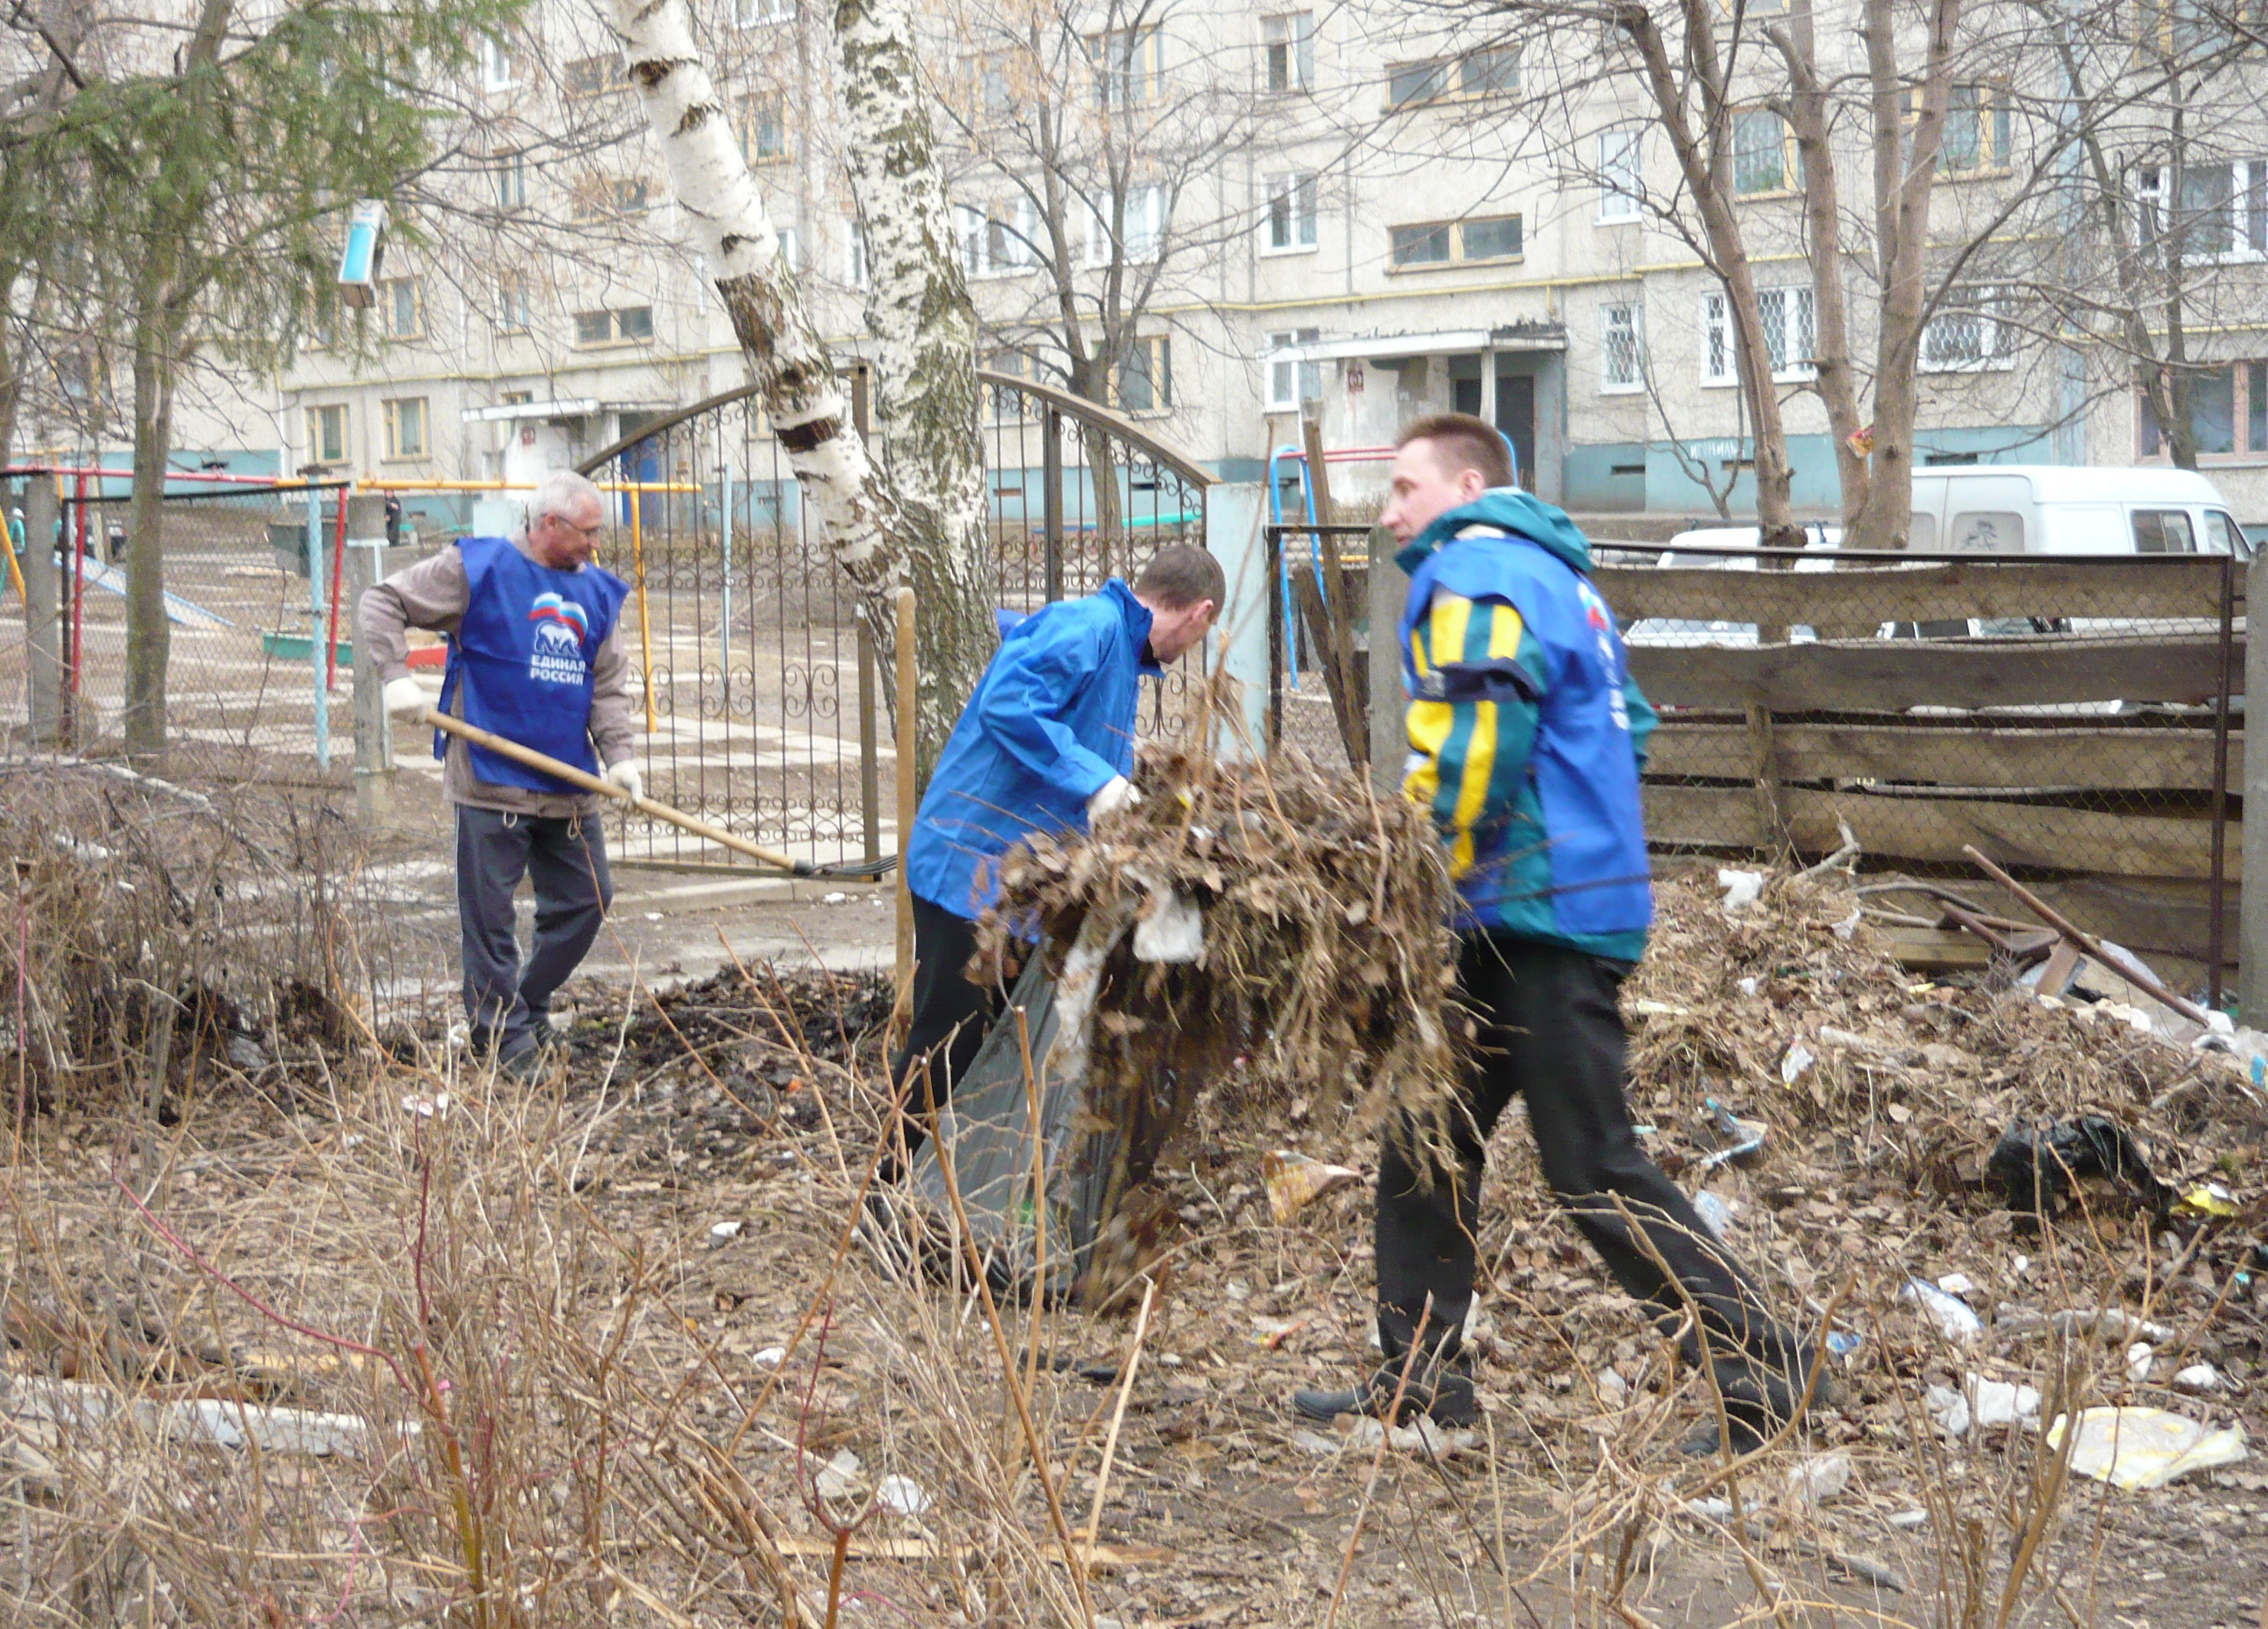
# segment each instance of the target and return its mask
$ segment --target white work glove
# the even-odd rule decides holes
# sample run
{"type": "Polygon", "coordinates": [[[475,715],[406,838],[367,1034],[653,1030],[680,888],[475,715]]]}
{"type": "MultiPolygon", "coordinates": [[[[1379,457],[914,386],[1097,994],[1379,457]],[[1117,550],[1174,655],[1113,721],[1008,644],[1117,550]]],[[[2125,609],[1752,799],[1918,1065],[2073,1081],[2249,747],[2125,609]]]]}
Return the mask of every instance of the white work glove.
{"type": "Polygon", "coordinates": [[[1090,828],[1105,817],[1138,804],[1142,800],[1138,791],[1125,776],[1115,776],[1087,800],[1086,813],[1090,828]]]}
{"type": "Polygon", "coordinates": [[[396,719],[420,719],[431,703],[431,697],[416,678],[405,675],[387,682],[383,687],[382,700],[386,711],[396,719]]]}
{"type": "Polygon", "coordinates": [[[643,797],[643,782],[641,771],[634,761],[626,760],[609,764],[605,770],[602,778],[608,783],[623,790],[633,800],[643,797]]]}

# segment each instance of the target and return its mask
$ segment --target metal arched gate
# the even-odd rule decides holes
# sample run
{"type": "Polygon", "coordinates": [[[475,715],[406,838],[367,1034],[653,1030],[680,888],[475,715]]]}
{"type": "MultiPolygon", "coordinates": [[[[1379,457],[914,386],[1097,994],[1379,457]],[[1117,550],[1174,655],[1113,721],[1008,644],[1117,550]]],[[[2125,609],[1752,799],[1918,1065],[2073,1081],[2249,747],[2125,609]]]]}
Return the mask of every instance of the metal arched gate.
{"type": "MultiPolygon", "coordinates": [[[[646,708],[646,779],[651,794],[745,837],[819,863],[895,852],[895,756],[857,593],[827,551],[751,387],[693,403],[583,461],[584,474],[663,489],[611,496],[604,560],[632,584],[633,662],[646,708]]],[[[1109,575],[1130,576],[1164,542],[1204,541],[1204,492],[1213,478],[1191,459],[1116,413],[1031,381],[980,372],[989,408],[984,428],[991,522],[987,564],[998,605],[1018,611],[1094,591],[1109,575]]],[[[615,837],[624,864],[723,865],[731,856],[667,826],[633,820],[615,837]]],[[[1143,709],[1142,734],[1174,734],[1189,675],[1177,671],[1143,709]]]]}

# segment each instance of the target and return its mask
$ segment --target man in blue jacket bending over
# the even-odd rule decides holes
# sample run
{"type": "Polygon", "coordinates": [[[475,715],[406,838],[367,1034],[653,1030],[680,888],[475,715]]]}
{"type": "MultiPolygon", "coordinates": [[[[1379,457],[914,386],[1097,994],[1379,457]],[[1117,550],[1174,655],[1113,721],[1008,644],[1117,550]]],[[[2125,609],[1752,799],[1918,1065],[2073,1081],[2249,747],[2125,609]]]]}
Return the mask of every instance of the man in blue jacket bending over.
{"type": "MultiPolygon", "coordinates": [[[[1452,1132],[1456,1168],[1420,1176],[1406,1139],[1389,1135],[1380,1154],[1375,1241],[1379,1330],[1386,1360],[1359,1389],[1299,1391],[1294,1406],[1312,1417],[1388,1410],[1407,1371],[1403,1409],[1454,1427],[1475,1420],[1474,1384],[1462,1333],[1473,1299],[1479,1192],[1487,1140],[1514,1093],[1522,1093],[1545,1178],[1617,1281],[1670,1332],[1685,1322],[1689,1297],[1701,1324],[1683,1337],[1688,1361],[1712,1360],[1739,1451],[1752,1448],[1801,1405],[1806,1354],[1769,1311],[1756,1286],[1638,1145],[1624,1095],[1624,1043],[1616,991],[1645,947],[1652,904],[1638,777],[1654,715],[1631,679],[1615,619],[1590,580],[1588,544],[1564,512],[1515,490],[1505,442],[1484,419],[1454,413],[1418,420],[1400,437],[1384,523],[1406,547],[1397,559],[1412,578],[1400,630],[1410,748],[1404,792],[1433,814],[1459,894],[1460,997],[1482,1021],[1479,1060],[1452,1132]]],[[[1685,1446],[1712,1452],[1722,1439],[1710,1424],[1685,1446]]]]}
{"type": "Polygon", "coordinates": [[[998,859],[1027,835],[1078,829],[1138,800],[1130,780],[1139,681],[1203,642],[1226,591],[1222,567],[1204,549],[1176,545],[1156,554],[1131,588],[1114,577],[1096,594],[1049,605],[1011,627],[949,738],[920,807],[904,858],[916,932],[913,1013],[906,1046],[893,1063],[892,1079],[909,1110],[903,1123],[909,1151],[925,1139],[928,1119],[972,1059],[1003,1002],[998,991],[969,982],[964,970],[974,950],[974,922],[996,898],[998,859]]]}

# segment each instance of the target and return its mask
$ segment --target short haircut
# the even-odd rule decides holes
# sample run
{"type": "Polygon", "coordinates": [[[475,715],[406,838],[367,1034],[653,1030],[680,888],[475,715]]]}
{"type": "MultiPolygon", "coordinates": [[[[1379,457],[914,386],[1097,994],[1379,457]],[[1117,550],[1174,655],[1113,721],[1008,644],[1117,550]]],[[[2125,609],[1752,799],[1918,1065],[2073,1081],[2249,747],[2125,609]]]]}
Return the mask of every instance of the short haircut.
{"type": "Polygon", "coordinates": [[[586,501],[599,505],[603,515],[604,499],[598,488],[585,476],[571,469],[561,468],[550,471],[541,477],[528,501],[526,510],[527,524],[531,528],[548,514],[567,518],[571,511],[581,506],[586,501]]]}
{"type": "Polygon", "coordinates": [[[1396,450],[1416,440],[1427,440],[1437,451],[1447,471],[1453,476],[1468,468],[1478,471],[1489,489],[1507,488],[1516,483],[1511,455],[1501,432],[1475,415],[1451,412],[1425,416],[1405,426],[1395,440],[1396,450]]]}
{"type": "Polygon", "coordinates": [[[1145,566],[1135,586],[1137,594],[1171,610],[1184,609],[1208,599],[1219,608],[1226,597],[1225,574],[1219,561],[1203,548],[1178,543],[1160,549],[1145,566]]]}

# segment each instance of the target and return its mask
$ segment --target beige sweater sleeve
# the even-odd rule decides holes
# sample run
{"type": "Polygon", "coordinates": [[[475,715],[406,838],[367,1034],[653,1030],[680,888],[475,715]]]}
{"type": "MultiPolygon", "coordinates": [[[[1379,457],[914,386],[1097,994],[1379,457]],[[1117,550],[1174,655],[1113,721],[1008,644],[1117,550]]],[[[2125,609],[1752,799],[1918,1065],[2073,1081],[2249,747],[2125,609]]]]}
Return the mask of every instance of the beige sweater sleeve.
{"type": "Polygon", "coordinates": [[[454,544],[379,582],[363,593],[357,608],[359,643],[372,653],[381,682],[409,674],[405,630],[410,627],[453,636],[468,602],[468,585],[460,549],[454,544]]]}

